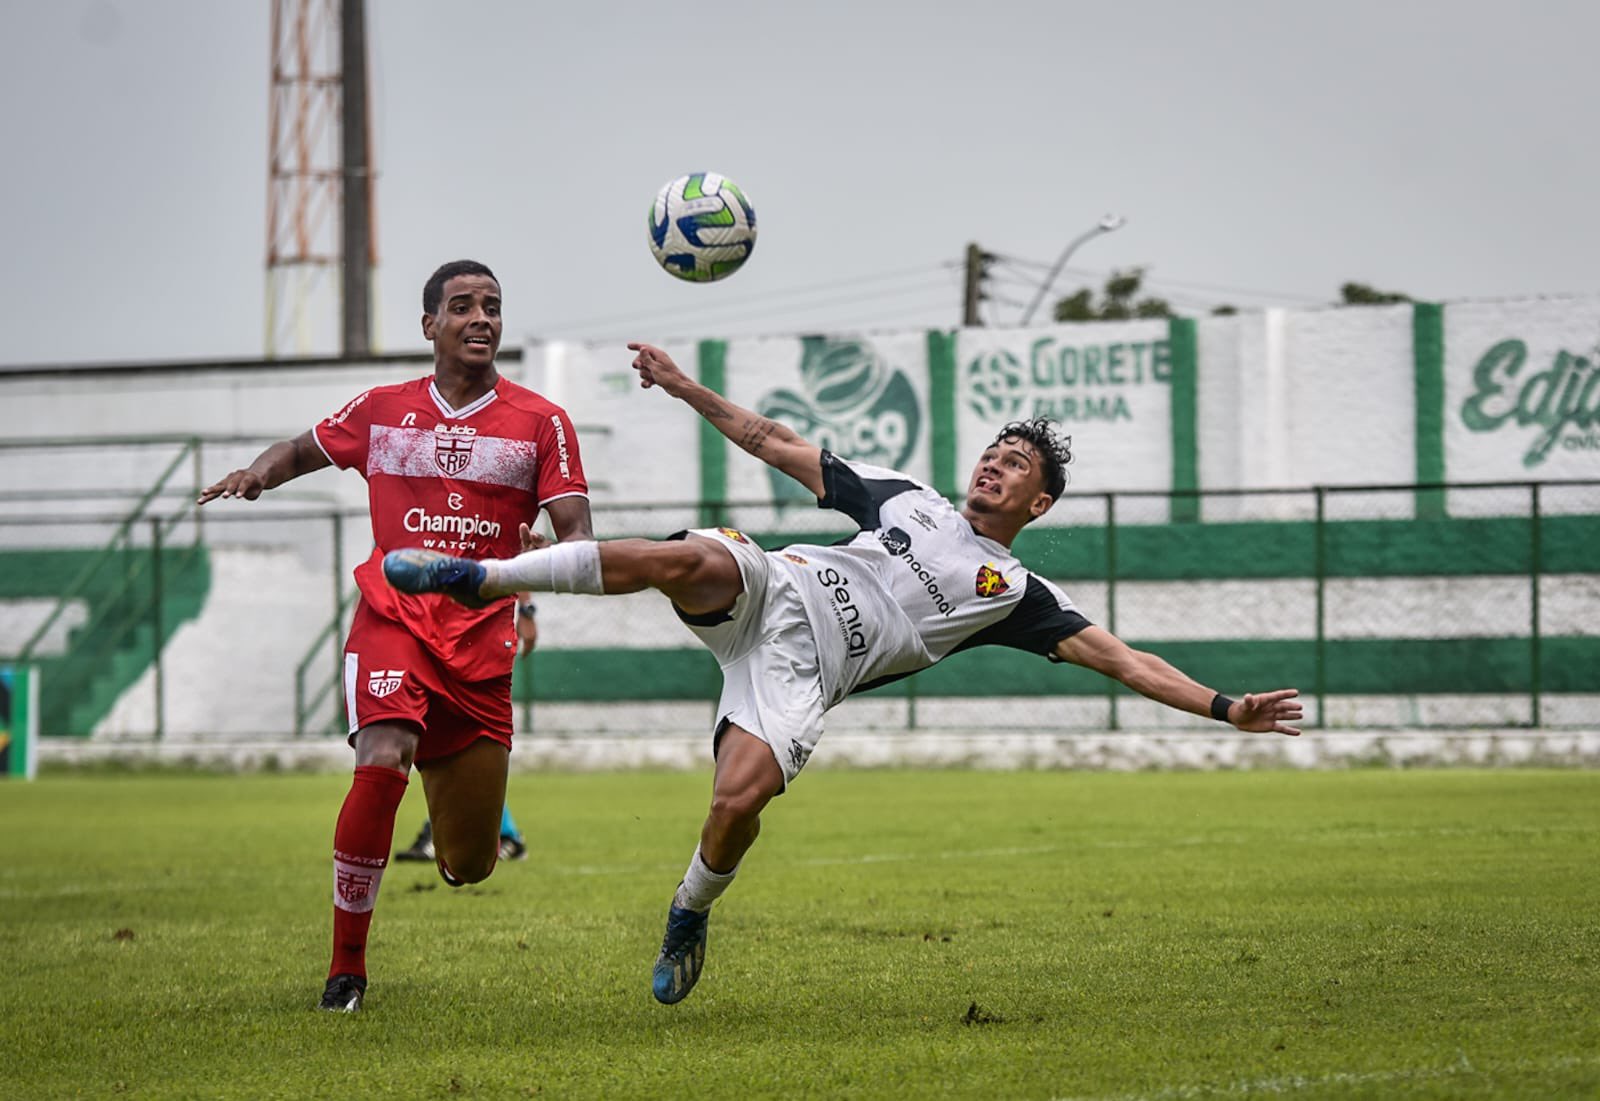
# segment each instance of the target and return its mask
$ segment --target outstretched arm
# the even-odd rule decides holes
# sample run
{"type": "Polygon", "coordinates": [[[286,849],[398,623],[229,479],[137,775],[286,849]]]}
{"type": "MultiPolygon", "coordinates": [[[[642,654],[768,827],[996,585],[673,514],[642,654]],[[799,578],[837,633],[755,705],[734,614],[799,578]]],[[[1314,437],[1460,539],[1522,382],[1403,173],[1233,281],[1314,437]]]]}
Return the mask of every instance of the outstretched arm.
{"type": "MultiPolygon", "coordinates": [[[[1057,644],[1055,653],[1060,659],[1090,668],[1115,679],[1144,696],[1173,708],[1203,716],[1210,716],[1215,693],[1154,654],[1133,649],[1102,628],[1090,626],[1057,644]]],[[[1301,729],[1288,723],[1299,723],[1304,715],[1296,688],[1242,696],[1228,707],[1227,721],[1240,730],[1298,735],[1301,729]]]]}
{"type": "Polygon", "coordinates": [[[670,395],[687,403],[727,438],[742,449],[798,481],[819,498],[824,494],[820,449],[804,439],[787,426],[737,405],[685,375],[662,349],[648,344],[629,343],[627,347],[637,353],[633,366],[639,373],[642,387],[658,386],[670,395]]]}
{"type": "Polygon", "coordinates": [[[246,468],[233,471],[217,482],[201,491],[197,503],[201,505],[219,497],[241,497],[247,500],[257,499],[263,491],[274,488],[294,478],[331,465],[327,456],[314,440],[309,430],[291,440],[280,441],[268,447],[246,468]]]}

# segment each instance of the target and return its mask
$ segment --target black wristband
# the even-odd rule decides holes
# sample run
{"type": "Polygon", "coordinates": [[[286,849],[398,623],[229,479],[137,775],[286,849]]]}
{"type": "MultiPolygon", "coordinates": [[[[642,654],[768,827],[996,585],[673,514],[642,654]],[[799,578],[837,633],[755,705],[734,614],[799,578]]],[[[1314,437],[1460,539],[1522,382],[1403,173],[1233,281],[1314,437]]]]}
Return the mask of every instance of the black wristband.
{"type": "Polygon", "coordinates": [[[526,618],[533,618],[536,614],[536,606],[534,602],[529,601],[517,605],[519,613],[526,618]]]}
{"type": "Polygon", "coordinates": [[[1235,701],[1217,692],[1210,704],[1210,715],[1218,721],[1229,722],[1229,709],[1235,701]]]}

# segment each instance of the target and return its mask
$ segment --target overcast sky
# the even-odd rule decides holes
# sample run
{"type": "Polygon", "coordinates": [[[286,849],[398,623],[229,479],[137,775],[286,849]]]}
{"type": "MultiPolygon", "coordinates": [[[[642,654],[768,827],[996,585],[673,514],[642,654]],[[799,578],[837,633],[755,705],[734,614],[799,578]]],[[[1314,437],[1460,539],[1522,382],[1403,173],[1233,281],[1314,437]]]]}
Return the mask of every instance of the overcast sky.
{"type": "MultiPolygon", "coordinates": [[[[1126,215],[1126,228],[1086,244],[1057,288],[1063,294],[1118,267],[1146,265],[1151,287],[1183,310],[1331,302],[1348,279],[1438,300],[1600,291],[1599,4],[1589,0],[1305,3],[1288,0],[1038,0],[819,0],[725,4],[368,0],[380,251],[377,342],[384,351],[421,350],[419,286],[438,262],[469,255],[493,266],[503,283],[508,342],[525,336],[618,338],[904,328],[955,324],[960,316],[959,260],[969,240],[1005,256],[987,319],[1014,325],[1044,266],[1105,211],[1126,215]],[[709,168],[738,180],[759,212],[760,242],[747,268],[715,286],[682,285],[657,269],[646,247],[645,209],[667,178],[709,168]]],[[[270,0],[0,0],[0,208],[5,364],[253,357],[263,350],[270,0]]]]}

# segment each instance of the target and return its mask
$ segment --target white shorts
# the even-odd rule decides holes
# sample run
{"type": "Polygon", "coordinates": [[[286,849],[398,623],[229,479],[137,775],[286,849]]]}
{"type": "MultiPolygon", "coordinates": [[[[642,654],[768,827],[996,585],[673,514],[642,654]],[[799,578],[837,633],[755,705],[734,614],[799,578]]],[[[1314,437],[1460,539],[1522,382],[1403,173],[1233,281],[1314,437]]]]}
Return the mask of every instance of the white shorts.
{"type": "Polygon", "coordinates": [[[742,533],[726,528],[693,529],[688,535],[710,539],[729,550],[738,564],[744,589],[725,619],[715,623],[696,622],[710,617],[681,617],[718,661],[724,680],[718,707],[717,735],[730,721],[767,743],[784,775],[785,786],[799,774],[821,737],[825,708],[815,639],[802,601],[791,574],[773,563],[762,549],[742,533]]]}

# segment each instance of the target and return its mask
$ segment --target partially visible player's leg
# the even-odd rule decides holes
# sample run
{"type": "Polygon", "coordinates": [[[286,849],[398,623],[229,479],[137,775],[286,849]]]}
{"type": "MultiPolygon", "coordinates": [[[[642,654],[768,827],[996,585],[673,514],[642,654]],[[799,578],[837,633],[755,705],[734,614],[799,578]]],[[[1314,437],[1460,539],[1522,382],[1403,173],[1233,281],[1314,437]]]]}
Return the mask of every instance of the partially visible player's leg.
{"type": "MultiPolygon", "coordinates": [[[[503,806],[499,831],[499,860],[525,860],[527,850],[525,841],[508,805],[503,806]]],[[[408,848],[396,851],[394,860],[434,863],[437,859],[433,838],[431,822],[425,818],[414,840],[408,848]]]]}
{"type": "MultiPolygon", "coordinates": [[[[700,851],[706,866],[715,873],[731,876],[760,833],[760,812],[784,789],[785,779],[767,742],[731,722],[725,726],[718,745],[711,807],[702,829],[700,851]]],[[[715,894],[702,906],[695,905],[697,909],[708,907],[715,894]]]]}
{"type": "Polygon", "coordinates": [[[526,857],[527,847],[522,834],[513,817],[508,803],[503,806],[499,830],[499,856],[501,860],[521,860],[526,857]]]}
{"type": "Polygon", "coordinates": [[[355,736],[356,765],[352,782],[337,819],[334,840],[334,897],[333,950],[321,1008],[349,1012],[359,1010],[366,985],[365,953],[373,911],[391,847],[397,811],[405,790],[418,741],[417,730],[403,722],[385,721],[362,727],[355,736]]]}
{"type": "Polygon", "coordinates": [[[668,1005],[682,1000],[693,989],[703,968],[708,916],[713,904],[731,884],[742,859],[759,835],[761,810],[784,788],[785,777],[767,743],[731,722],[725,726],[719,741],[711,807],[702,829],[701,839],[670,905],[666,932],[652,975],[652,991],[657,1000],[668,1005]]]}
{"type": "Polygon", "coordinates": [[[499,857],[502,819],[509,763],[509,748],[498,741],[486,737],[477,739],[458,752],[442,758],[430,759],[419,766],[432,824],[435,853],[448,882],[475,883],[490,876],[499,857]]]}

